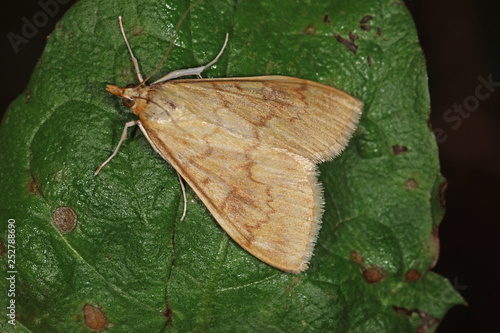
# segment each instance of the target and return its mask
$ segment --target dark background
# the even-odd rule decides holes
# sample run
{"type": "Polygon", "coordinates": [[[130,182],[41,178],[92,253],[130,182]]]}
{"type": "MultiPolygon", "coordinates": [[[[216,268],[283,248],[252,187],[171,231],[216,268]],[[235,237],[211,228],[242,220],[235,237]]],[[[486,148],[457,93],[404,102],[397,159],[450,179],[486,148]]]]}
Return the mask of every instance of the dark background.
{"type": "MultiPolygon", "coordinates": [[[[458,127],[455,122],[446,122],[443,116],[447,109],[463,106],[476,92],[476,88],[481,82],[478,77],[500,82],[500,32],[499,26],[500,0],[406,0],[406,4],[414,18],[423,50],[427,61],[432,114],[431,119],[434,128],[442,128],[446,139],[439,143],[439,148],[443,175],[448,179],[449,185],[446,195],[447,212],[440,228],[441,252],[439,261],[434,271],[447,277],[467,301],[469,306],[458,306],[450,310],[436,332],[492,332],[499,327],[497,316],[500,309],[500,290],[498,282],[500,219],[500,86],[478,105],[477,110],[469,113],[458,127]]],[[[26,87],[32,71],[45,46],[46,36],[52,32],[57,21],[76,1],[72,0],[61,6],[54,17],[27,43],[19,45],[19,52],[15,53],[7,38],[8,31],[20,34],[23,15],[31,21],[33,15],[41,10],[36,0],[2,2],[0,13],[0,68],[1,72],[0,99],[0,117],[12,100],[26,87]]]]}

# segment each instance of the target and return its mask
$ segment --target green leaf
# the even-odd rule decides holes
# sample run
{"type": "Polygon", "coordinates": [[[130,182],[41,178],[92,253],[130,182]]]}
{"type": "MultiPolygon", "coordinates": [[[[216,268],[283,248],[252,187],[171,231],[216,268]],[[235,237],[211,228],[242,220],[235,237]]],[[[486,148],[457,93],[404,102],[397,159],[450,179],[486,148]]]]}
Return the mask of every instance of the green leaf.
{"type": "Polygon", "coordinates": [[[136,119],[119,99],[105,91],[105,84],[138,83],[116,19],[122,14],[125,29],[144,76],[151,72],[162,58],[181,14],[189,7],[190,1],[109,1],[81,0],[59,22],[25,92],[12,103],[0,127],[1,241],[0,305],[5,313],[10,301],[15,299],[16,325],[9,324],[5,315],[0,318],[0,331],[54,331],[73,332],[104,328],[121,332],[170,331],[272,331],[413,332],[419,327],[431,330],[451,306],[464,302],[446,279],[430,272],[438,255],[437,229],[443,213],[438,194],[442,182],[435,140],[427,122],[429,107],[425,64],[410,15],[401,3],[393,1],[252,1],[206,0],[195,7],[183,22],[167,62],[153,75],[153,80],[173,70],[204,65],[220,50],[226,32],[230,33],[229,45],[218,63],[203,74],[207,77],[228,77],[273,74],[290,75],[336,86],[362,99],[365,106],[359,128],[343,155],[320,166],[326,201],[323,223],[309,270],[299,275],[285,273],[266,265],[246,252],[226,235],[192,191],[188,190],[187,219],[179,221],[183,208],[181,190],[174,170],[151,148],[140,131],[132,130],[116,157],[95,177],[94,172],[115,148],[125,122],[136,119]],[[349,32],[358,48],[356,53],[335,38],[336,34],[349,42],[349,32]],[[94,309],[106,322],[91,321],[83,309],[94,309]],[[4,277],[15,276],[15,297],[4,297],[11,283],[4,277]],[[62,220],[69,229],[77,216],[75,229],[64,231],[54,223],[62,220]],[[15,265],[9,259],[8,245],[15,245],[15,265]],[[360,21],[369,14],[374,17],[361,26],[360,21]]]}

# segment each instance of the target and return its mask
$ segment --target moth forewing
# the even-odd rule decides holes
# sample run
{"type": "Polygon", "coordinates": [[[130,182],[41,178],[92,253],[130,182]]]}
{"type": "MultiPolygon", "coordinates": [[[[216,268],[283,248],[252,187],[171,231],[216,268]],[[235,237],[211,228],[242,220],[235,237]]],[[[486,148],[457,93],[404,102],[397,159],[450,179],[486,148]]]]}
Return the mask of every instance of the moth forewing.
{"type": "Polygon", "coordinates": [[[287,76],[259,76],[253,77],[211,79],[179,80],[167,82],[157,91],[167,100],[182,105],[207,121],[214,122],[227,129],[245,137],[259,137],[264,143],[290,150],[315,162],[330,160],[343,150],[357,125],[363,104],[360,100],[338,89],[311,81],[287,76]]]}
{"type": "Polygon", "coordinates": [[[142,110],[140,117],[149,136],[164,158],[178,171],[199,197],[226,232],[245,249],[263,261],[282,270],[296,273],[305,269],[310,258],[319,228],[323,202],[315,164],[311,161],[285,149],[268,145],[254,138],[244,138],[215,124],[204,121],[196,116],[183,118],[181,114],[175,121],[164,122],[148,121],[150,114],[157,112],[148,108],[142,110]]]}
{"type": "MultiPolygon", "coordinates": [[[[126,127],[137,123],[147,139],[156,151],[173,166],[192,188],[224,230],[242,247],[261,260],[284,271],[297,273],[307,269],[320,227],[324,204],[321,185],[318,181],[316,163],[331,159],[343,150],[356,127],[361,113],[362,102],[341,90],[311,81],[285,76],[265,76],[241,78],[164,80],[175,77],[201,73],[207,66],[173,72],[150,86],[142,84],[132,88],[121,88],[109,84],[108,91],[122,98],[125,105],[131,108],[141,120],[127,123],[117,148],[107,161],[102,164],[98,171],[117,153],[119,146],[126,136],[126,127]]],[[[214,60],[211,65],[221,56],[223,48],[214,60]]]]}

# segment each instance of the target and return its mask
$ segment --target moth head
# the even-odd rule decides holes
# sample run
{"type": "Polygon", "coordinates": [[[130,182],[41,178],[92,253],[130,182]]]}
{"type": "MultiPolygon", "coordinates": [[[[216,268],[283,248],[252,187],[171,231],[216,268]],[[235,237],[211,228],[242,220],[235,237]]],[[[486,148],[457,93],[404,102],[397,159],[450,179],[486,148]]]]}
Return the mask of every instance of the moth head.
{"type": "Polygon", "coordinates": [[[130,108],[134,107],[137,93],[136,89],[136,85],[132,84],[130,84],[123,88],[112,85],[107,85],[107,91],[108,91],[117,96],[122,97],[122,102],[126,107],[130,108]]]}

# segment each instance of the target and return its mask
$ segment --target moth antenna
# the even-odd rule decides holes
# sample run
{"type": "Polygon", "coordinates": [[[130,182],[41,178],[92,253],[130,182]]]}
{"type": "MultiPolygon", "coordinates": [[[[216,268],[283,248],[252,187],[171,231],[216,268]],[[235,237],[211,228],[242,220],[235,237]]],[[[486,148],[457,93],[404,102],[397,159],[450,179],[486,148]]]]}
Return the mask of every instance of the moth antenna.
{"type": "Polygon", "coordinates": [[[198,67],[180,70],[176,70],[168,74],[153,83],[158,83],[170,80],[176,78],[184,76],[190,76],[195,75],[199,77],[197,78],[202,78],[201,75],[202,72],[217,62],[220,57],[223,53],[227,45],[228,39],[229,34],[226,32],[225,41],[221,49],[216,57],[212,61],[205,65],[198,67]]]}
{"type": "Polygon", "coordinates": [[[177,24],[177,25],[171,38],[170,43],[165,54],[160,62],[150,75],[144,80],[141,80],[141,81],[140,85],[144,85],[151,77],[161,66],[166,59],[166,58],[170,51],[172,47],[177,33],[179,29],[181,24],[186,17],[187,15],[193,8],[204,0],[198,0],[189,7],[184,13],[177,24]]]}
{"type": "Polygon", "coordinates": [[[141,82],[141,85],[144,81],[142,75],[141,75],[137,59],[135,57],[130,46],[125,33],[124,30],[122,22],[122,18],[120,15],[118,18],[121,31],[126,44],[132,59],[132,61],[134,65],[139,82],[141,82]]]}

